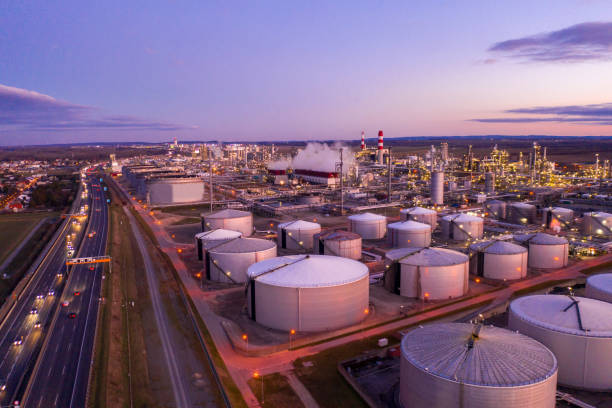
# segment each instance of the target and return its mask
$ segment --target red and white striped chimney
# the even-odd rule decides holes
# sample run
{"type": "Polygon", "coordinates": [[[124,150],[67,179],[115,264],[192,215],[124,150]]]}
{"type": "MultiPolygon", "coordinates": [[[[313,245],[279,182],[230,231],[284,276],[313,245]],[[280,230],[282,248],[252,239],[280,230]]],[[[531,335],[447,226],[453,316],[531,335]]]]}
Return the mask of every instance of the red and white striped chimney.
{"type": "Polygon", "coordinates": [[[379,130],[378,135],[378,150],[383,150],[383,131],[381,130],[379,130]]]}
{"type": "Polygon", "coordinates": [[[361,133],[361,150],[365,150],[366,146],[365,145],[365,133],[363,130],[361,133]]]}

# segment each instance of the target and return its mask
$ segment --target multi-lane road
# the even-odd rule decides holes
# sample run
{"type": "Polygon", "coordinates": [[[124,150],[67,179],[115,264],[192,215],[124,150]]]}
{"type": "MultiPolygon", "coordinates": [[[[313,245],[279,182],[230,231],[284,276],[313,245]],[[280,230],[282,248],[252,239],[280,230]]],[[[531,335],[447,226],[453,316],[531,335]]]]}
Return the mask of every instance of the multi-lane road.
{"type": "MultiPolygon", "coordinates": [[[[92,358],[100,296],[103,271],[103,264],[74,265],[63,293],[60,305],[54,316],[50,333],[30,381],[24,402],[26,407],[84,407],[85,403],[92,358]]],[[[106,251],[108,224],[108,208],[103,188],[98,181],[91,181],[91,213],[87,233],[79,254],[80,257],[91,257],[105,255],[106,251]]]]}
{"type": "MultiPolygon", "coordinates": [[[[69,235],[78,231],[79,227],[68,219],[45,255],[40,265],[8,314],[0,324],[0,406],[10,406],[14,401],[22,400],[27,389],[28,397],[21,406],[60,407],[83,407],[85,399],[94,340],[101,281],[102,266],[95,266],[93,271],[88,265],[74,267],[69,276],[66,275],[67,239],[69,235]],[[69,302],[69,306],[61,306],[65,302],[69,302]]],[[[78,257],[105,255],[108,223],[108,209],[103,189],[91,178],[87,184],[91,203],[89,220],[78,257]],[[94,231],[92,238],[87,236],[94,231]]]]}

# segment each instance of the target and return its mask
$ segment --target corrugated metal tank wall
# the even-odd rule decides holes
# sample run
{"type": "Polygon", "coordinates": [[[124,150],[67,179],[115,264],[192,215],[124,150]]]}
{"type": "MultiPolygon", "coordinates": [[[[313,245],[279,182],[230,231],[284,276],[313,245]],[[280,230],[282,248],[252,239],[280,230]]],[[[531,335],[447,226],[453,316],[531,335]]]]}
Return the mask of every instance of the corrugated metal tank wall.
{"type": "Polygon", "coordinates": [[[202,201],[204,197],[204,182],[200,180],[187,182],[178,180],[161,180],[148,182],[146,188],[150,204],[168,204],[194,202],[202,201]]]}
{"type": "Polygon", "coordinates": [[[254,252],[246,252],[242,253],[228,252],[230,253],[217,252],[213,249],[209,252],[209,256],[204,258],[210,260],[206,268],[210,266],[210,270],[207,274],[207,278],[214,281],[232,283],[232,278],[235,282],[243,283],[248,280],[247,273],[248,267],[255,263],[267,259],[277,257],[277,246],[271,248],[254,252]],[[231,279],[224,273],[229,271],[231,279]],[[212,261],[217,261],[217,265],[212,261]]]}
{"type": "Polygon", "coordinates": [[[469,271],[468,260],[465,263],[456,265],[438,266],[420,266],[400,264],[401,277],[400,278],[400,295],[406,297],[423,299],[426,292],[428,300],[441,300],[458,297],[465,295],[468,289],[469,271]]]}
{"type": "Polygon", "coordinates": [[[360,238],[342,240],[338,239],[324,239],[322,245],[319,245],[319,241],[315,237],[313,247],[314,253],[324,255],[339,256],[357,260],[361,260],[362,246],[362,239],[360,238]]]}
{"type": "Polygon", "coordinates": [[[607,302],[612,304],[612,274],[602,274],[589,277],[586,282],[585,296],[589,298],[595,299],[607,302]]]}
{"type": "MultiPolygon", "coordinates": [[[[283,331],[288,331],[292,329],[302,332],[312,332],[332,330],[352,325],[361,322],[366,316],[364,311],[369,305],[369,280],[366,276],[360,280],[347,284],[327,287],[307,288],[284,287],[269,285],[256,280],[250,284],[255,284],[255,320],[264,326],[283,331]]],[[[248,290],[247,295],[248,314],[252,317],[252,291],[248,290]]]]}
{"type": "Polygon", "coordinates": [[[384,238],[387,229],[386,220],[381,220],[364,221],[360,220],[350,220],[351,231],[356,233],[360,235],[363,239],[375,240],[384,238]]]}
{"type": "Polygon", "coordinates": [[[390,244],[394,247],[426,247],[431,245],[431,229],[423,230],[425,229],[420,229],[408,230],[389,226],[387,237],[390,244]]]}
{"type": "Polygon", "coordinates": [[[226,229],[241,232],[245,237],[249,236],[253,234],[253,219],[251,213],[247,216],[242,217],[222,218],[204,218],[203,226],[205,231],[216,229],[226,229]]]}
{"type": "Polygon", "coordinates": [[[293,228],[289,226],[283,228],[279,225],[277,229],[277,243],[280,248],[299,250],[303,249],[306,250],[311,250],[313,247],[313,236],[321,231],[320,225],[318,228],[306,228],[308,229],[293,228]]]}
{"type": "Polygon", "coordinates": [[[528,261],[529,267],[544,269],[557,269],[568,265],[568,254],[569,246],[568,244],[548,245],[540,245],[529,242],[529,252],[528,261]]]}

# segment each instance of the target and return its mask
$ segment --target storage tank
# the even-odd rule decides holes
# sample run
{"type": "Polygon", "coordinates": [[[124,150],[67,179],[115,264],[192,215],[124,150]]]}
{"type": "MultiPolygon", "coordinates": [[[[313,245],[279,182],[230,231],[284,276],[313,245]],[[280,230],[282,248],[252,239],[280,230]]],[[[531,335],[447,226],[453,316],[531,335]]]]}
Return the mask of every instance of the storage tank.
{"type": "Polygon", "coordinates": [[[348,217],[351,231],[357,233],[364,239],[376,240],[381,239],[385,236],[387,226],[386,221],[386,217],[381,215],[366,212],[363,213],[352,215],[348,217]]]}
{"type": "Polygon", "coordinates": [[[517,224],[531,224],[535,223],[536,215],[536,207],[531,204],[520,202],[516,202],[511,204],[510,203],[510,207],[509,222],[517,224]]]}
{"type": "Polygon", "coordinates": [[[385,277],[385,287],[392,292],[405,297],[433,300],[448,299],[462,296],[466,294],[468,290],[469,259],[467,255],[456,251],[442,248],[401,248],[387,251],[386,258],[388,262],[385,277]]]}
{"type": "Polygon", "coordinates": [[[396,222],[388,225],[388,231],[387,238],[392,247],[428,247],[431,243],[431,225],[409,220],[406,221],[396,222]]]}
{"type": "Polygon", "coordinates": [[[205,194],[205,188],[204,181],[197,177],[168,177],[166,178],[155,178],[144,180],[147,200],[149,204],[154,205],[184,203],[197,202],[203,201],[205,194]]]}
{"type": "Polygon", "coordinates": [[[559,295],[533,295],[519,298],[510,303],[509,314],[509,328],[540,341],[554,353],[558,361],[558,384],[570,387],[595,391],[609,391],[612,387],[612,316],[612,304],[588,298],[559,295]]]}
{"type": "Polygon", "coordinates": [[[549,269],[561,268],[567,266],[568,262],[569,243],[566,238],[543,233],[536,233],[534,234],[523,234],[514,236],[514,240],[522,245],[527,246],[529,251],[528,260],[528,266],[532,268],[549,269]]]}
{"type": "Polygon", "coordinates": [[[208,280],[231,283],[242,283],[247,282],[247,270],[249,266],[260,261],[275,257],[277,256],[277,247],[275,243],[269,240],[256,238],[246,238],[240,237],[221,244],[209,249],[205,253],[206,276],[208,280]]]}
{"type": "Polygon", "coordinates": [[[492,326],[473,325],[468,323],[439,323],[419,327],[407,333],[401,341],[400,380],[399,400],[404,408],[439,408],[462,407],[497,408],[554,408],[556,404],[556,392],[558,364],[555,355],[543,345],[530,337],[505,329],[492,326]]]}
{"type": "Polygon", "coordinates": [[[250,236],[253,232],[253,215],[249,212],[232,209],[225,209],[223,210],[211,213],[201,214],[201,218],[202,230],[204,231],[221,228],[241,232],[243,236],[250,236]]]}
{"type": "Polygon", "coordinates": [[[311,250],[313,247],[313,237],[321,231],[321,226],[317,223],[301,220],[297,220],[279,224],[277,230],[277,241],[280,248],[298,250],[311,250]]]}
{"type": "Polygon", "coordinates": [[[488,173],[485,173],[485,193],[490,194],[492,194],[495,190],[495,174],[490,172],[486,172],[488,173]]]}
{"type": "Polygon", "coordinates": [[[587,277],[585,295],[585,296],[589,298],[595,299],[612,303],[612,274],[608,273],[587,277]]]}
{"type": "Polygon", "coordinates": [[[361,260],[362,243],[362,239],[360,235],[349,231],[339,230],[328,230],[315,235],[313,239],[313,253],[321,255],[328,255],[344,257],[356,260],[361,260]]]}
{"type": "Polygon", "coordinates": [[[565,208],[559,207],[550,207],[543,210],[543,215],[542,224],[547,228],[551,228],[553,229],[565,227],[569,227],[571,222],[573,222],[574,216],[573,210],[565,208]]]}
{"type": "Polygon", "coordinates": [[[436,228],[437,224],[437,211],[425,208],[419,207],[411,207],[413,208],[401,209],[400,212],[400,218],[402,221],[411,220],[423,223],[428,224],[432,227],[432,230],[436,228]]]}
{"type": "Polygon", "coordinates": [[[292,255],[269,259],[253,265],[247,270],[250,279],[247,291],[247,305],[249,316],[257,322],[267,327],[287,332],[294,330],[301,332],[312,332],[333,330],[356,324],[364,320],[369,310],[369,272],[367,266],[354,260],[335,256],[313,255],[292,255]]]}
{"type": "Polygon", "coordinates": [[[612,236],[612,214],[604,212],[589,212],[584,214],[583,219],[582,230],[584,235],[592,235],[599,236],[608,237],[612,236]]]}
{"type": "Polygon", "coordinates": [[[475,243],[470,246],[470,272],[475,275],[498,280],[512,280],[524,278],[527,274],[528,252],[525,247],[510,242],[497,240],[475,243]]]}
{"type": "Polygon", "coordinates": [[[484,225],[483,224],[483,219],[479,217],[463,213],[461,214],[454,214],[448,215],[442,218],[441,227],[442,225],[442,235],[444,239],[450,239],[458,241],[464,241],[472,239],[478,239],[482,238],[484,225]]]}
{"type": "Polygon", "coordinates": [[[431,175],[430,187],[431,201],[432,204],[441,205],[443,204],[444,188],[444,172],[438,171],[434,171],[431,175]]]}
{"type": "Polygon", "coordinates": [[[213,230],[202,232],[195,235],[195,243],[197,254],[199,260],[203,260],[203,255],[204,251],[210,249],[210,248],[230,240],[238,238],[242,236],[241,232],[228,230],[220,229],[213,230]]]}
{"type": "Polygon", "coordinates": [[[490,216],[498,219],[502,220],[506,219],[507,214],[507,206],[506,202],[499,200],[491,200],[486,202],[484,208],[488,211],[490,216]]]}

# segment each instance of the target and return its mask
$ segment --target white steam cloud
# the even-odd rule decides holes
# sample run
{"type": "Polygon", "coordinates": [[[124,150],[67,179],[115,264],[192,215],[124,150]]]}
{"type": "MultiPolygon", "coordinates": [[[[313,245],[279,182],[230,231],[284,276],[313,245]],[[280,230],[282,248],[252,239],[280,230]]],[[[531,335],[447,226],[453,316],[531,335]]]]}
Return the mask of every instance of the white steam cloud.
{"type": "Polygon", "coordinates": [[[297,155],[293,157],[291,161],[283,160],[270,163],[268,167],[273,170],[285,169],[289,167],[294,169],[309,170],[325,172],[336,172],[336,164],[340,162],[340,149],[343,149],[343,173],[347,173],[349,169],[355,165],[354,159],[354,155],[351,149],[337,142],[332,145],[310,142],[305,148],[298,151],[297,155]]]}

